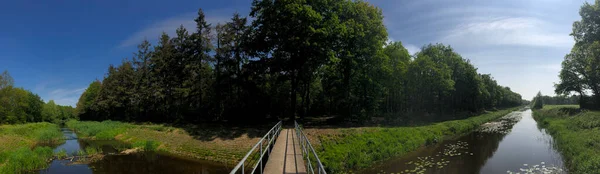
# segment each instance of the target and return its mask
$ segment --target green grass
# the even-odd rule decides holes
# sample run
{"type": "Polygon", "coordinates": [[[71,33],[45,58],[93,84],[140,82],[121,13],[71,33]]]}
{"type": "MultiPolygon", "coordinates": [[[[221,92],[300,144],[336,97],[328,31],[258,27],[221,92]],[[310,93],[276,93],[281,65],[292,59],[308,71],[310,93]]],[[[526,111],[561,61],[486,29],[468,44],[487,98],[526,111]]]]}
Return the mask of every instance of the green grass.
{"type": "Polygon", "coordinates": [[[413,127],[396,127],[392,128],[376,127],[350,128],[343,128],[325,131],[330,133],[319,133],[319,130],[312,130],[317,137],[319,144],[315,147],[322,163],[330,173],[347,173],[353,170],[361,169],[372,165],[377,162],[393,157],[402,155],[415,150],[420,147],[436,143],[448,138],[467,133],[477,128],[482,124],[499,118],[519,108],[513,108],[488,113],[478,116],[472,117],[462,120],[456,120],[437,123],[425,126],[413,127]]]}
{"type": "Polygon", "coordinates": [[[17,173],[39,169],[44,168],[48,166],[48,161],[53,155],[52,149],[49,147],[37,147],[32,150],[26,147],[22,147],[13,151],[5,153],[3,156],[4,159],[0,159],[6,162],[0,166],[0,173],[17,173]]]}
{"type": "Polygon", "coordinates": [[[62,159],[67,157],[68,156],[67,151],[63,148],[64,149],[60,149],[57,153],[56,151],[54,155],[59,159],[62,159]]]}
{"type": "Polygon", "coordinates": [[[90,155],[94,155],[102,153],[102,150],[100,148],[90,147],[86,147],[85,150],[85,154],[90,155]]]}
{"type": "Polygon", "coordinates": [[[116,140],[123,143],[129,148],[133,147],[146,151],[157,151],[183,157],[214,161],[214,162],[225,163],[229,165],[235,165],[261,137],[249,136],[242,134],[229,138],[219,138],[216,132],[238,133],[243,131],[250,132],[255,132],[264,128],[226,128],[219,126],[190,125],[190,127],[182,128],[178,128],[157,124],[136,124],[113,121],[105,121],[101,122],[93,121],[81,121],[71,120],[66,123],[67,127],[71,128],[78,133],[79,138],[93,140],[116,140]],[[188,133],[188,129],[196,134],[200,133],[211,134],[216,133],[212,137],[204,136],[204,139],[200,139],[195,135],[188,133]]]}
{"type": "Polygon", "coordinates": [[[137,147],[143,149],[145,151],[156,151],[160,143],[150,140],[146,141],[136,141],[133,145],[133,147],[137,147]]]}
{"type": "Polygon", "coordinates": [[[575,106],[547,106],[542,109],[534,111],[533,116],[541,127],[546,128],[551,136],[553,137],[557,147],[564,159],[566,166],[570,173],[600,173],[600,111],[581,111],[575,106]]]}
{"type": "MultiPolygon", "coordinates": [[[[155,131],[168,131],[174,128],[167,127],[160,125],[137,125],[115,121],[105,121],[101,122],[87,121],[81,121],[71,120],[67,122],[66,121],[66,125],[74,130],[79,134],[81,138],[86,138],[98,140],[115,140],[117,136],[121,135],[125,135],[125,133],[132,129],[145,129],[155,131]]],[[[156,151],[160,143],[156,141],[141,139],[136,139],[129,142],[134,147],[138,147],[144,150],[149,151],[156,151]]],[[[87,150],[86,148],[86,152],[90,154],[87,150]]]]}
{"type": "Polygon", "coordinates": [[[48,166],[48,161],[53,155],[51,147],[35,147],[39,145],[56,145],[61,143],[64,141],[62,133],[57,125],[49,123],[27,123],[29,124],[6,125],[0,126],[0,173],[18,173],[26,171],[44,168],[48,166]]]}
{"type": "Polygon", "coordinates": [[[116,121],[112,121],[94,122],[83,121],[69,120],[65,124],[70,128],[77,132],[79,137],[86,138],[91,138],[99,140],[112,140],[118,135],[123,133],[133,126],[132,125],[116,121]]]}

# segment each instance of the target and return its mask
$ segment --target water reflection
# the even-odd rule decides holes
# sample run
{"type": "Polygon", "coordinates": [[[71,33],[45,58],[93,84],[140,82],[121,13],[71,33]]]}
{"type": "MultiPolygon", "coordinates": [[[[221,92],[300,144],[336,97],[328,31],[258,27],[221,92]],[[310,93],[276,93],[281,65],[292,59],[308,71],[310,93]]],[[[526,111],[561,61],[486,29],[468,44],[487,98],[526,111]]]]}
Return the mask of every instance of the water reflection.
{"type": "Polygon", "coordinates": [[[531,110],[527,110],[511,113],[521,117],[521,120],[506,121],[498,131],[475,131],[459,138],[451,140],[447,140],[437,145],[424,148],[399,158],[389,160],[359,173],[414,173],[423,169],[410,162],[419,161],[419,157],[430,157],[434,163],[448,161],[447,165],[442,164],[442,168],[434,167],[430,167],[423,171],[425,173],[454,173],[458,174],[471,173],[507,173],[507,171],[513,171],[520,172],[520,168],[528,168],[523,164],[540,164],[542,161],[548,167],[552,166],[563,167],[562,158],[553,147],[553,142],[551,137],[546,133],[544,129],[538,129],[536,122],[533,120],[531,110]],[[460,155],[454,156],[443,155],[449,145],[454,145],[465,141],[466,147],[460,155]],[[511,131],[502,130],[507,129],[511,131]]]}
{"type": "Polygon", "coordinates": [[[75,160],[54,160],[47,169],[41,170],[33,173],[52,174],[65,174],[72,173],[81,174],[104,173],[138,173],[142,174],[151,173],[186,173],[211,174],[228,173],[230,169],[221,164],[205,161],[186,159],[155,153],[123,154],[119,154],[119,152],[132,147],[118,141],[105,141],[101,140],[85,141],[77,139],[77,135],[68,128],[61,129],[66,139],[65,143],[55,148],[53,152],[57,152],[63,149],[70,155],[77,154],[78,151],[83,150],[87,147],[93,147],[101,150],[105,156],[100,160],[88,164],[85,162],[79,162],[75,160]]]}
{"type": "Polygon", "coordinates": [[[197,173],[199,174],[228,173],[230,170],[220,164],[203,161],[189,160],[163,155],[152,153],[140,153],[142,154],[120,155],[111,155],[107,156],[102,160],[90,164],[90,167],[94,169],[94,173],[138,173],[142,174],[151,173],[197,173]]]}

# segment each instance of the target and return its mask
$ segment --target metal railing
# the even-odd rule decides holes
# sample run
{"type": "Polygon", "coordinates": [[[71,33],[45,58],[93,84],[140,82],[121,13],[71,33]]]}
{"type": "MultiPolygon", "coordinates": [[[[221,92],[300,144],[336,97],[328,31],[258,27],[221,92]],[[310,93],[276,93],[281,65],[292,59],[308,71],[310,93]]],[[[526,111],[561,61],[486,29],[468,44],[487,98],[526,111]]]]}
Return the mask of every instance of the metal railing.
{"type": "Polygon", "coordinates": [[[258,152],[258,161],[254,161],[254,165],[251,166],[253,167],[250,171],[251,174],[255,173],[258,167],[260,169],[260,173],[262,174],[264,169],[265,163],[265,154],[268,159],[274,144],[281,131],[282,123],[280,120],[276,125],[267,132],[265,136],[262,137],[259,141],[245,156],[236,166],[229,174],[234,174],[240,172],[243,174],[246,172],[246,162],[250,162],[248,159],[253,153],[258,152]]]}
{"type": "Polygon", "coordinates": [[[321,162],[313,147],[300,126],[296,121],[294,121],[296,133],[300,143],[302,150],[302,155],[305,161],[305,166],[306,164],[307,173],[312,174],[316,173],[315,172],[315,167],[312,166],[315,165],[318,174],[326,174],[324,167],[321,162]]]}

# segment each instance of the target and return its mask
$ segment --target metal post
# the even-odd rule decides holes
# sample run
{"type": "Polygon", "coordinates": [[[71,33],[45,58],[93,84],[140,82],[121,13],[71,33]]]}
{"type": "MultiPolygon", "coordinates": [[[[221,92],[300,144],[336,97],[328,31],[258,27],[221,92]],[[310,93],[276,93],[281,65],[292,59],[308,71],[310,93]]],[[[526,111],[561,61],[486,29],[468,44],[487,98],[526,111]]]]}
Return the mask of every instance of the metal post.
{"type": "Polygon", "coordinates": [[[263,173],[263,164],[262,160],[263,161],[262,157],[263,151],[263,141],[261,141],[260,144],[260,152],[259,157],[260,155],[259,159],[260,157],[259,161],[260,159],[260,168],[261,174],[263,173]]]}

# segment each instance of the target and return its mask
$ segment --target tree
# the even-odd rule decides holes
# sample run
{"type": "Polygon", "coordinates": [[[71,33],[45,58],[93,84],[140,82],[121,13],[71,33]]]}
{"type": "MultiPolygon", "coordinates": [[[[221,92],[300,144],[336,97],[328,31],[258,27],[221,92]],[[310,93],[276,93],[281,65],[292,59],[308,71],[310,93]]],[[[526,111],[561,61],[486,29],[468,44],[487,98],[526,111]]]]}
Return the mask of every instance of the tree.
{"type": "Polygon", "coordinates": [[[147,107],[151,104],[151,86],[152,82],[151,65],[151,59],[153,55],[153,51],[151,49],[151,44],[145,39],[138,47],[138,52],[133,55],[132,61],[133,67],[135,71],[134,80],[134,90],[133,95],[131,100],[132,105],[136,107],[132,109],[134,113],[131,113],[139,120],[149,120],[149,114],[151,109],[147,107]]]}
{"type": "Polygon", "coordinates": [[[44,104],[42,112],[42,120],[48,122],[56,122],[59,120],[58,116],[60,115],[60,111],[58,107],[55,103],[54,100],[51,100],[44,104]]]}
{"type": "Polygon", "coordinates": [[[541,92],[538,92],[536,96],[533,100],[532,108],[535,109],[542,109],[544,104],[543,100],[543,96],[542,96],[541,92]]]}
{"type": "Polygon", "coordinates": [[[43,121],[41,115],[43,108],[44,103],[39,95],[33,93],[29,91],[26,92],[28,92],[27,99],[27,107],[25,111],[27,115],[27,119],[26,122],[39,122],[43,121]]]}
{"type": "Polygon", "coordinates": [[[7,70],[6,70],[1,74],[0,75],[0,89],[7,88],[5,87],[13,86],[14,84],[14,79],[12,78],[7,70]]]}
{"type": "Polygon", "coordinates": [[[600,25],[600,18],[596,15],[600,13],[600,0],[596,0],[594,4],[584,3],[580,10],[580,16],[583,18],[579,21],[575,21],[573,25],[573,31],[570,35],[574,37],[575,43],[570,53],[565,56],[565,59],[562,64],[562,69],[559,76],[561,81],[555,85],[555,92],[560,95],[575,92],[579,93],[580,97],[580,104],[584,107],[588,107],[584,103],[585,91],[591,91],[594,103],[589,107],[600,108],[600,28],[597,26],[600,25]]]}
{"type": "MultiPolygon", "coordinates": [[[[523,102],[521,96],[507,87],[501,86],[488,74],[479,74],[474,66],[448,45],[432,44],[423,46],[420,52],[411,56],[399,41],[386,43],[388,37],[381,10],[367,2],[344,0],[280,0],[276,1],[253,0],[250,16],[255,19],[248,27],[246,18],[236,13],[228,22],[214,26],[209,25],[201,8],[195,20],[197,29],[189,32],[181,25],[173,37],[163,33],[155,45],[143,40],[131,61],[125,60],[118,66],[110,65],[106,76],[100,81],[93,82],[82,95],[77,105],[77,116],[84,120],[114,120],[163,122],[176,124],[221,121],[246,123],[268,119],[327,115],[356,122],[364,122],[383,115],[387,119],[426,121],[448,120],[471,115],[484,110],[518,106],[523,102]]],[[[62,115],[58,119],[77,118],[69,114],[69,107],[59,107],[62,115]]],[[[0,113],[13,113],[11,109],[0,108],[0,113]]]]}
{"type": "Polygon", "coordinates": [[[256,19],[252,22],[250,34],[250,42],[254,43],[250,49],[252,54],[271,63],[270,66],[276,73],[281,73],[285,79],[284,80],[290,83],[289,95],[290,105],[288,117],[294,119],[296,115],[297,95],[300,81],[308,81],[316,68],[328,60],[330,56],[328,46],[328,28],[336,23],[329,22],[336,19],[330,17],[326,12],[334,7],[335,3],[325,3],[322,1],[303,1],[285,0],[281,1],[259,0],[252,1],[252,10],[250,16],[256,19]]]}
{"type": "Polygon", "coordinates": [[[89,120],[97,120],[98,118],[97,114],[99,111],[97,107],[97,99],[99,95],[102,85],[100,81],[96,80],[91,83],[90,84],[82,94],[79,99],[77,104],[76,105],[76,112],[75,110],[76,115],[82,119],[89,120]]]}
{"type": "Polygon", "coordinates": [[[406,75],[408,66],[411,60],[411,58],[407,50],[403,46],[401,42],[393,42],[392,44],[386,45],[384,49],[384,53],[387,57],[386,70],[387,68],[387,76],[385,82],[387,82],[385,86],[386,92],[386,98],[384,106],[386,113],[396,114],[402,112],[407,105],[406,98],[407,79],[406,75]]]}
{"type": "Polygon", "coordinates": [[[0,76],[0,123],[15,123],[36,122],[43,121],[41,117],[41,113],[43,102],[39,96],[29,91],[22,88],[14,87],[14,80],[6,70],[0,76]]]}
{"type": "Polygon", "coordinates": [[[194,109],[188,113],[193,113],[194,117],[188,119],[197,121],[203,119],[207,119],[202,115],[207,115],[207,111],[204,107],[208,105],[204,101],[206,90],[210,88],[210,82],[211,76],[209,64],[207,63],[212,58],[209,54],[212,50],[210,38],[211,28],[210,24],[205,20],[205,16],[202,9],[199,9],[197,18],[195,18],[196,26],[196,32],[192,34],[192,42],[193,58],[189,63],[187,70],[189,74],[190,93],[191,105],[194,109]]]}

